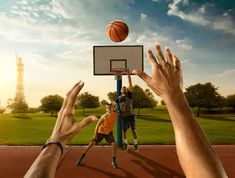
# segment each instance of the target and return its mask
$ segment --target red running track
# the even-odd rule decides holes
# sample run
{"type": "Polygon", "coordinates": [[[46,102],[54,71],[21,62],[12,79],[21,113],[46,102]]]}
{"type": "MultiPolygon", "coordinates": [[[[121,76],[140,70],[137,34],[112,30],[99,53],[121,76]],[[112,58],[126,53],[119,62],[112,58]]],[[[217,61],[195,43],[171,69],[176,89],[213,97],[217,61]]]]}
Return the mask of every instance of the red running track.
{"type": "MultiPolygon", "coordinates": [[[[83,146],[75,146],[67,147],[66,149],[64,158],[59,167],[55,178],[111,178],[132,178],[136,177],[145,178],[181,178],[185,177],[179,164],[174,145],[140,145],[140,152],[134,152],[131,146],[128,152],[118,151],[117,161],[119,165],[119,168],[115,169],[111,167],[111,147],[107,146],[97,146],[92,148],[85,158],[83,163],[80,167],[76,167],[76,163],[85,147],[83,146]]],[[[23,177],[26,172],[41,150],[41,147],[13,146],[0,146],[0,178],[14,178],[23,177]]],[[[235,145],[217,145],[212,147],[219,156],[224,166],[229,178],[235,178],[235,145]]]]}

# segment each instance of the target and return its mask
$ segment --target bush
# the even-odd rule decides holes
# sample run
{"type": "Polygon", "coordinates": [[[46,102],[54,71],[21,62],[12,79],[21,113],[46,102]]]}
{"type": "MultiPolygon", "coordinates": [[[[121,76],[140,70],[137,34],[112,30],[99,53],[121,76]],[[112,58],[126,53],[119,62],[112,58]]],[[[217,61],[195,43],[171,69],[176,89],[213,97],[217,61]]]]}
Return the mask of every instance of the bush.
{"type": "Polygon", "coordinates": [[[1,114],[5,112],[5,109],[0,109],[0,112],[1,114]]]}

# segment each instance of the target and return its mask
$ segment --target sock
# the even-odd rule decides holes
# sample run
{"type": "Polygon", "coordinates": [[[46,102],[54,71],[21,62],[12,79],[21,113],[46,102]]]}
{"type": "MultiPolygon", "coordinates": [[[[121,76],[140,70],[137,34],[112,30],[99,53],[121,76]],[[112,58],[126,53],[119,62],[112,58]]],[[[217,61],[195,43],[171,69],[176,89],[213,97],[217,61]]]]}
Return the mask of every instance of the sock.
{"type": "Polygon", "coordinates": [[[136,139],[134,139],[134,144],[137,145],[138,144],[138,140],[136,139]]]}
{"type": "Polygon", "coordinates": [[[86,154],[84,152],[81,157],[82,160],[84,158],[86,154]]]}
{"type": "Polygon", "coordinates": [[[127,144],[128,144],[127,139],[124,139],[124,143],[127,144]]]}

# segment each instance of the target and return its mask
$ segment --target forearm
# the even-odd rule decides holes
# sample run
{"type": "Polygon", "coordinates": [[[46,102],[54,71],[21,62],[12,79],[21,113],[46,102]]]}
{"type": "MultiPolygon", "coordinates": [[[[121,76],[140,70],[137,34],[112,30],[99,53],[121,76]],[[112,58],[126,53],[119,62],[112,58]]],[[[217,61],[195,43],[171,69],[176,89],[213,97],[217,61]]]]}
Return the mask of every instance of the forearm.
{"type": "Polygon", "coordinates": [[[227,177],[222,165],[218,158],[214,152],[207,138],[197,122],[188,104],[183,92],[179,92],[172,98],[166,98],[165,101],[171,118],[175,133],[176,147],[178,156],[182,167],[187,177],[208,177],[206,178],[215,177],[227,177]],[[193,164],[191,163],[193,159],[193,164]]]}
{"type": "Polygon", "coordinates": [[[132,90],[133,87],[132,86],[132,81],[130,75],[130,73],[128,73],[128,79],[129,87],[128,87],[131,92],[132,90]]]}
{"type": "Polygon", "coordinates": [[[54,178],[55,176],[56,169],[58,165],[60,159],[61,153],[61,151],[57,145],[50,145],[43,149],[37,158],[31,166],[24,177],[27,178],[54,178]]]}
{"type": "Polygon", "coordinates": [[[94,134],[93,138],[96,138],[98,132],[98,128],[96,128],[94,134]]]}
{"type": "Polygon", "coordinates": [[[97,123],[94,133],[94,137],[93,135],[94,139],[97,135],[100,124],[101,123],[97,123]]]}

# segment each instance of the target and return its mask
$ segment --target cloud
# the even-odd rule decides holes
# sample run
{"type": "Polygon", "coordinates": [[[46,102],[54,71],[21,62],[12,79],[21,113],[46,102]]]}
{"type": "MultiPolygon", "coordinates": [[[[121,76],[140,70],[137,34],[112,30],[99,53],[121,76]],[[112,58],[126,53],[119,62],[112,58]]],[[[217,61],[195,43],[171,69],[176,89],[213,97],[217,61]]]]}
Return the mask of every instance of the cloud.
{"type": "Polygon", "coordinates": [[[140,15],[140,19],[143,20],[147,18],[148,16],[146,14],[142,13],[140,15]]]}
{"type": "Polygon", "coordinates": [[[192,49],[192,46],[187,39],[181,39],[183,40],[178,39],[177,41],[176,39],[176,43],[177,47],[183,49],[188,50],[192,49]]]}
{"type": "Polygon", "coordinates": [[[168,15],[180,17],[183,20],[202,26],[207,26],[215,30],[223,31],[224,33],[228,33],[234,35],[235,35],[235,25],[234,20],[232,17],[229,13],[229,11],[227,11],[222,14],[216,14],[214,9],[216,8],[214,4],[210,4],[208,3],[201,5],[198,7],[191,3],[191,5],[188,1],[182,0],[172,0],[174,1],[168,5],[169,9],[167,13],[168,15]],[[214,14],[211,13],[215,12],[214,13],[214,14]]]}
{"type": "Polygon", "coordinates": [[[221,78],[235,78],[235,68],[233,69],[228,69],[216,75],[216,77],[221,78]]]}
{"type": "Polygon", "coordinates": [[[135,36],[136,41],[134,41],[138,44],[145,44],[143,45],[147,48],[152,48],[157,41],[162,43],[163,44],[167,44],[167,43],[169,44],[171,40],[167,35],[164,35],[153,31],[147,30],[145,31],[141,34],[135,34],[136,38],[135,36]]]}

